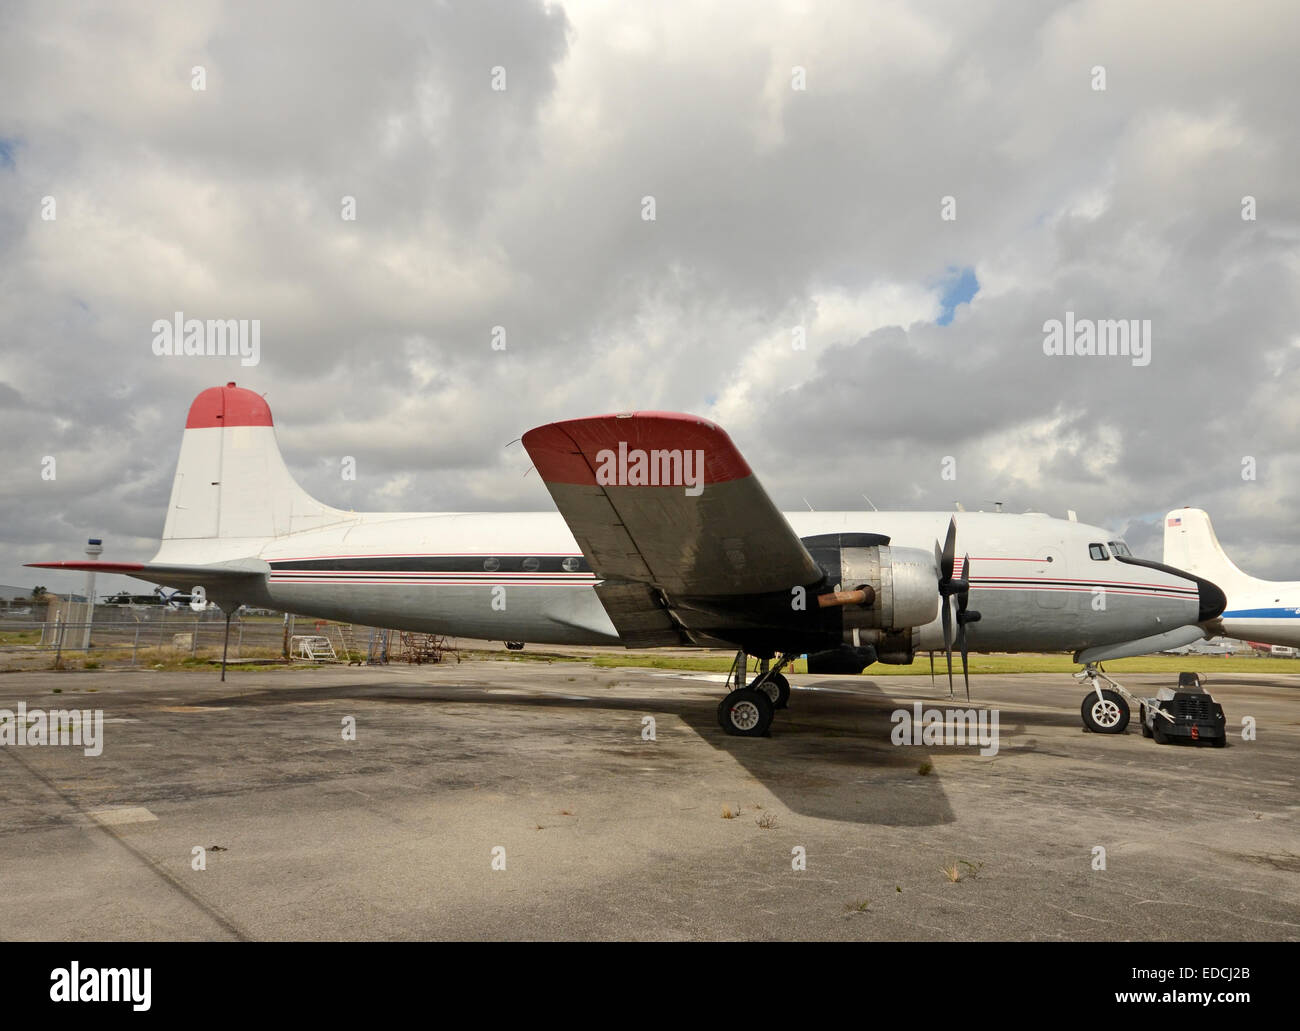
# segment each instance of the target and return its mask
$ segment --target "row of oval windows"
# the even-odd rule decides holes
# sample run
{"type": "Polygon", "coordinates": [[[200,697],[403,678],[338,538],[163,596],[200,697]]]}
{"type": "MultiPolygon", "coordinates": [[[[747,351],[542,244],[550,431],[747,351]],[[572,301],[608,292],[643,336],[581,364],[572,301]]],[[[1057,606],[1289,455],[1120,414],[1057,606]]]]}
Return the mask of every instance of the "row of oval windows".
{"type": "MultiPolygon", "coordinates": [[[[561,566],[565,572],[576,572],[580,570],[581,564],[581,558],[570,556],[562,559],[561,566]]],[[[534,572],[540,569],[540,559],[533,557],[528,557],[521,562],[523,571],[534,572]]],[[[486,572],[494,572],[499,570],[501,565],[500,560],[495,557],[484,558],[483,567],[486,572]]]]}

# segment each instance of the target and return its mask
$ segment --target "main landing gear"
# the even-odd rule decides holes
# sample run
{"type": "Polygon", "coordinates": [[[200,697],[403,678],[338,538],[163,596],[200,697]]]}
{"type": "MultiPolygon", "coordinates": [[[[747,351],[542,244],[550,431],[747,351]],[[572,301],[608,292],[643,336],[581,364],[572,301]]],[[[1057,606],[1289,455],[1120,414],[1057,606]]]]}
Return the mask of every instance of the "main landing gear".
{"type": "Polygon", "coordinates": [[[1089,664],[1085,669],[1072,675],[1077,679],[1087,681],[1090,690],[1081,703],[1081,715],[1085,728],[1095,733],[1112,734],[1124,733],[1130,718],[1132,697],[1129,692],[1107,675],[1096,664],[1089,664]],[[1110,686],[1106,689],[1100,685],[1103,681],[1110,686]]]}
{"type": "Polygon", "coordinates": [[[795,655],[782,655],[773,667],[766,658],[761,660],[760,671],[757,677],[746,686],[747,656],[743,651],[738,653],[726,683],[729,688],[735,685],[718,705],[717,716],[719,725],[728,734],[751,737],[767,736],[776,710],[787,708],[790,696],[790,684],[780,670],[794,661],[795,655]]]}

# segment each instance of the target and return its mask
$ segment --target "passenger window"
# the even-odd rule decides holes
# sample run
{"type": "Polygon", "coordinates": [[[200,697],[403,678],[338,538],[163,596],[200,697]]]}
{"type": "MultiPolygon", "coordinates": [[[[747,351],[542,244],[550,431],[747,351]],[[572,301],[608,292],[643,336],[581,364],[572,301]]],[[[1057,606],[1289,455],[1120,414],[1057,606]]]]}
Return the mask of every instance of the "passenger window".
{"type": "Polygon", "coordinates": [[[581,561],[578,557],[569,556],[562,559],[562,568],[568,572],[576,572],[580,570],[581,561]]]}
{"type": "Polygon", "coordinates": [[[1109,556],[1106,549],[1105,545],[1098,543],[1093,543],[1089,545],[1089,551],[1090,555],[1093,560],[1108,560],[1109,556]]]}
{"type": "Polygon", "coordinates": [[[540,567],[540,559],[533,557],[528,557],[523,560],[522,565],[523,570],[530,572],[536,572],[540,567]]]}
{"type": "Polygon", "coordinates": [[[483,562],[484,571],[493,572],[500,570],[500,562],[498,558],[494,557],[486,557],[483,562]]]}

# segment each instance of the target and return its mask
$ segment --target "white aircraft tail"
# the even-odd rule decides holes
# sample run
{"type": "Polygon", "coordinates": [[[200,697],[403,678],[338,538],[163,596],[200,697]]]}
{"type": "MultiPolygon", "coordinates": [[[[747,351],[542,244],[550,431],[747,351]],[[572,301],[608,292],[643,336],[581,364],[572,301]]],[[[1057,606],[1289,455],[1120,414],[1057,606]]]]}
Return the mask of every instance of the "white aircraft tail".
{"type": "Polygon", "coordinates": [[[187,420],[162,536],[163,545],[155,561],[215,561],[245,553],[267,540],[349,519],[350,515],[316,501],[296,483],[284,462],[277,443],[269,407],[260,395],[231,383],[202,391],[192,403],[187,420]]]}
{"type": "Polygon", "coordinates": [[[1204,510],[1193,508],[1182,508],[1168,512],[1165,518],[1163,563],[1212,581],[1229,595],[1267,583],[1243,572],[1228,557],[1217,539],[1208,515],[1204,510]]]}

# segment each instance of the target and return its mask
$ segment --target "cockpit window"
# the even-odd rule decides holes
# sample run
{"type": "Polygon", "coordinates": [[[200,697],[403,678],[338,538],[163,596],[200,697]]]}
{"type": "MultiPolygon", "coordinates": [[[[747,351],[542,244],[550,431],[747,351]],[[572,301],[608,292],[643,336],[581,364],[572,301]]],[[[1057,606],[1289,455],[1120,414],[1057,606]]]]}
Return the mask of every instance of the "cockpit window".
{"type": "Polygon", "coordinates": [[[1094,560],[1107,560],[1110,558],[1105,545],[1098,543],[1093,543],[1089,545],[1090,557],[1094,560]]]}
{"type": "Polygon", "coordinates": [[[1121,541],[1112,541],[1108,543],[1111,551],[1117,558],[1122,557],[1131,557],[1131,553],[1127,545],[1121,541]]]}

